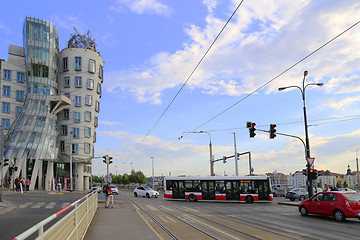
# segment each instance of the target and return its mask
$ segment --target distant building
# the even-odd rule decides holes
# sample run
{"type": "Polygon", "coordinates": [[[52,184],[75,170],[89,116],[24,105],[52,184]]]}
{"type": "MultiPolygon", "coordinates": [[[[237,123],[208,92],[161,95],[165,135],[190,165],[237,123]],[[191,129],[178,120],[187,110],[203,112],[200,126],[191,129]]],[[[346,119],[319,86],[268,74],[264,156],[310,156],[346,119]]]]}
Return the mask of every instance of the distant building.
{"type": "Polygon", "coordinates": [[[289,176],[282,173],[277,173],[279,172],[275,171],[272,173],[266,173],[266,175],[270,177],[271,183],[271,185],[285,185],[289,184],[289,176]]]}
{"type": "Polygon", "coordinates": [[[349,165],[348,166],[347,172],[345,176],[345,181],[343,182],[346,182],[347,186],[348,187],[355,190],[356,189],[358,189],[357,174],[357,172],[356,171],[352,172],[349,165]]]}
{"type": "Polygon", "coordinates": [[[5,146],[4,157],[10,160],[10,166],[3,167],[4,178],[10,175],[9,167],[17,167],[17,171],[12,174],[12,178],[20,176],[31,180],[30,189],[48,189],[55,185],[55,182],[59,182],[68,189],[70,188],[70,158],[72,162],[72,175],[74,190],[88,190],[91,173],[91,164],[94,153],[94,144],[96,140],[96,130],[100,108],[101,86],[103,82],[103,61],[101,56],[96,50],[94,41],[88,36],[76,34],[71,37],[66,48],[59,52],[59,42],[56,28],[50,22],[26,16],[23,32],[24,47],[9,46],[8,61],[0,61],[1,111],[0,115],[5,131],[5,146]]]}
{"type": "Polygon", "coordinates": [[[302,171],[297,171],[293,174],[290,173],[290,175],[289,184],[292,185],[297,188],[306,186],[307,177],[306,177],[302,171]]]}
{"type": "Polygon", "coordinates": [[[317,185],[321,188],[324,189],[326,183],[329,187],[336,187],[337,180],[337,174],[332,173],[328,170],[326,171],[321,171],[321,173],[319,175],[317,180],[319,184],[317,185]]]}

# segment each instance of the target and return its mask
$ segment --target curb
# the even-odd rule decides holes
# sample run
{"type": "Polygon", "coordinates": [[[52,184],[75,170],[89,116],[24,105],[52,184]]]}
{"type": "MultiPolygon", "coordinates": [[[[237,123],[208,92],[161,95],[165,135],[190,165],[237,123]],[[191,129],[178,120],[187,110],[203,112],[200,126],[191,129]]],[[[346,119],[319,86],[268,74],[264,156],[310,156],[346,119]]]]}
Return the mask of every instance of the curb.
{"type": "Polygon", "coordinates": [[[295,202],[296,203],[290,202],[278,202],[278,204],[283,205],[293,206],[298,207],[298,206],[300,202],[299,203],[295,202]]]}
{"type": "Polygon", "coordinates": [[[5,215],[11,212],[16,209],[17,209],[17,205],[14,204],[6,200],[2,200],[4,201],[0,202],[0,216],[5,215]]]}

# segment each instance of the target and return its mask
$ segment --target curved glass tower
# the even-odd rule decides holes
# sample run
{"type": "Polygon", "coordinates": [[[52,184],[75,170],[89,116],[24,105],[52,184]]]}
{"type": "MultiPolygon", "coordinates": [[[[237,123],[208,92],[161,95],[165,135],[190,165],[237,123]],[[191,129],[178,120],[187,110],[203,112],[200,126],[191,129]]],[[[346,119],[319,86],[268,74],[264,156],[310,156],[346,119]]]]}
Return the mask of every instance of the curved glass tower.
{"type": "Polygon", "coordinates": [[[31,176],[31,184],[30,189],[33,190],[38,179],[38,189],[42,186],[41,182],[43,174],[43,170],[53,168],[53,162],[56,160],[58,151],[57,146],[56,114],[52,113],[50,96],[57,95],[57,84],[58,66],[57,62],[59,50],[57,30],[49,22],[33,18],[27,17],[24,26],[23,35],[26,54],[27,76],[27,90],[26,99],[22,110],[16,119],[7,137],[5,145],[5,158],[9,159],[23,172],[22,176],[31,176]],[[32,172],[26,175],[26,171],[32,172]]]}

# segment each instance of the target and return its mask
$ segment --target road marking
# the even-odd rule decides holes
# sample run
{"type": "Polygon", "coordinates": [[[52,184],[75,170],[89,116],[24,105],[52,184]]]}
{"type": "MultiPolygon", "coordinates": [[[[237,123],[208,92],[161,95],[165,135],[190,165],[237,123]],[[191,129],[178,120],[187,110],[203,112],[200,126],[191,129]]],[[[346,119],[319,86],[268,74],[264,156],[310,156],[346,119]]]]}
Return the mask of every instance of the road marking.
{"type": "Polygon", "coordinates": [[[45,204],[45,202],[40,202],[31,207],[32,208],[39,208],[45,204]]]}
{"type": "Polygon", "coordinates": [[[177,207],[179,208],[186,211],[191,212],[201,212],[199,210],[193,209],[186,207],[177,207]]]}
{"type": "Polygon", "coordinates": [[[146,205],[149,209],[154,211],[158,211],[159,210],[151,205],[146,205]]]}
{"type": "Polygon", "coordinates": [[[71,204],[69,203],[63,203],[61,208],[63,209],[64,208],[68,206],[69,205],[71,204]]]}
{"type": "Polygon", "coordinates": [[[167,222],[169,222],[163,218],[166,216],[163,216],[159,215],[159,217],[162,221],[167,222]]]}
{"type": "Polygon", "coordinates": [[[174,211],[174,210],[164,206],[161,206],[161,208],[167,211],[174,211]]]}
{"type": "Polygon", "coordinates": [[[54,208],[54,207],[56,203],[57,202],[51,202],[44,208],[50,209],[54,208]]]}
{"type": "MultiPolygon", "coordinates": [[[[230,234],[220,230],[220,229],[214,227],[198,220],[192,218],[192,221],[194,221],[199,223],[203,225],[213,229],[214,230],[218,232],[226,235],[230,237],[235,239],[239,239],[240,240],[240,238],[238,238],[230,234]]],[[[182,216],[186,216],[187,218],[191,218],[185,214],[182,216]]]]}
{"type": "Polygon", "coordinates": [[[27,202],[19,206],[19,208],[25,208],[30,205],[34,203],[32,202],[27,202]]]}

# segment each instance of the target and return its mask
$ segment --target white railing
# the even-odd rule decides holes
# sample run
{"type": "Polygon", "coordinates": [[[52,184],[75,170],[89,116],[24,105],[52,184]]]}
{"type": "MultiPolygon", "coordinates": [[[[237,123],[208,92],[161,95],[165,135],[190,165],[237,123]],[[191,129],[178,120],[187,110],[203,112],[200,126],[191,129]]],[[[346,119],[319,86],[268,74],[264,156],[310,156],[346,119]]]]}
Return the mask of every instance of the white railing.
{"type": "Polygon", "coordinates": [[[40,222],[21,234],[14,238],[13,240],[21,240],[25,239],[33,234],[37,231],[38,235],[36,239],[83,239],[90,224],[96,212],[98,205],[98,196],[96,191],[90,193],[47,218],[40,222]],[[72,207],[74,207],[74,209],[48,229],[44,233],[44,226],[72,207]],[[79,202],[84,201],[81,203],[79,202]]]}

